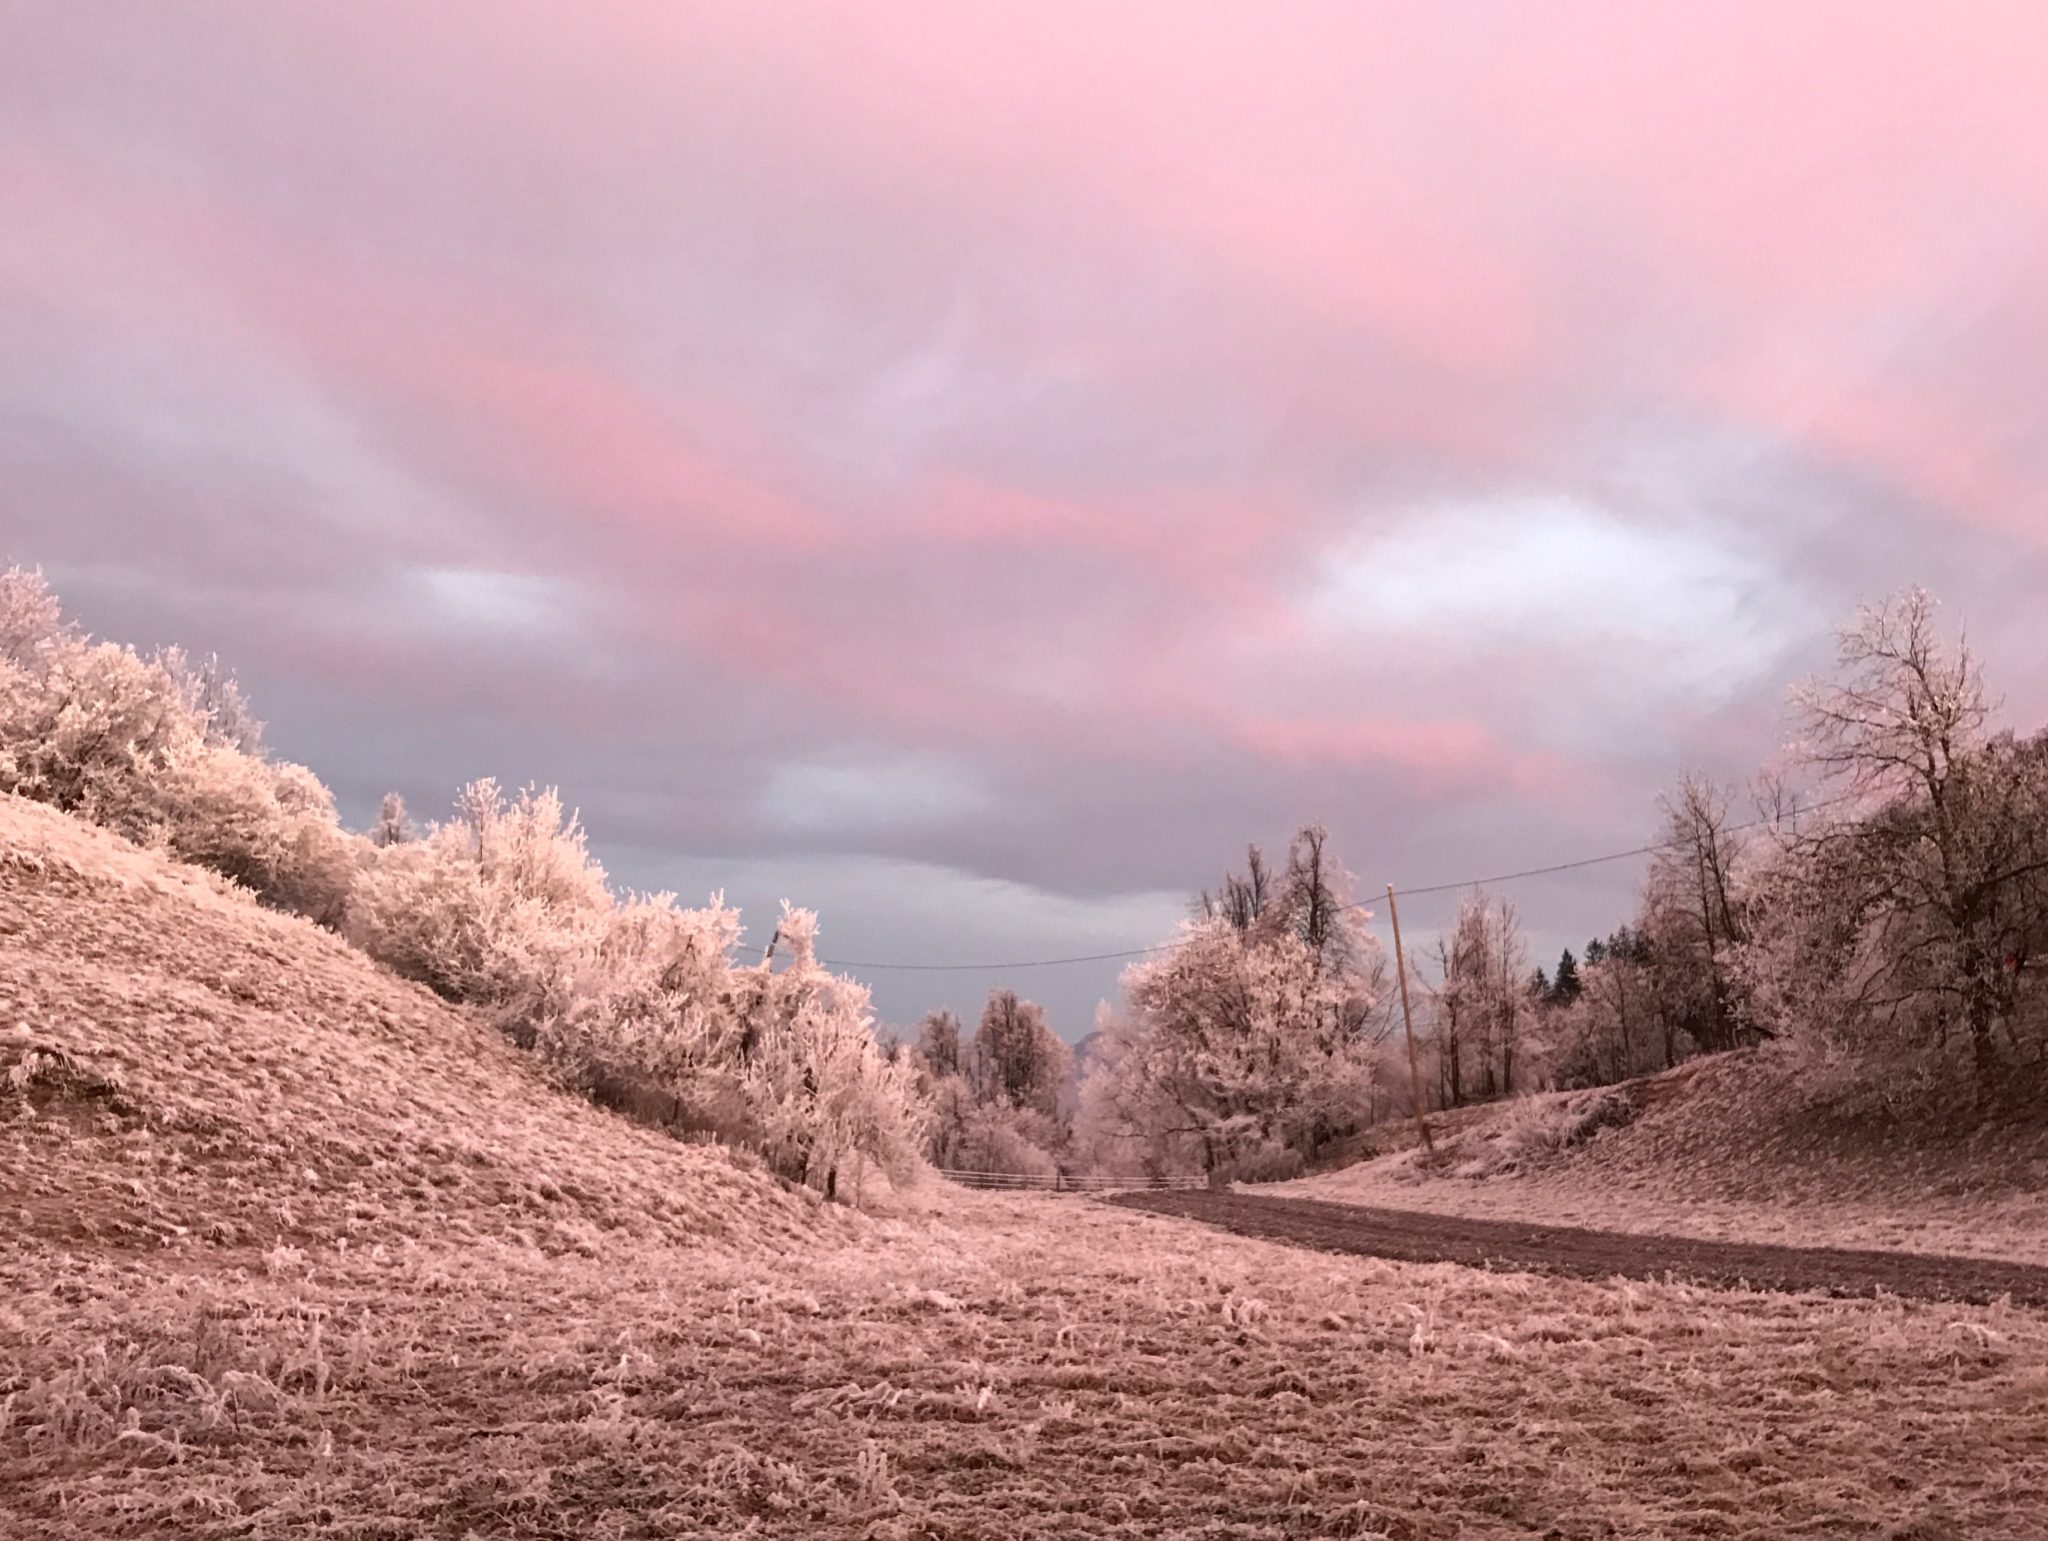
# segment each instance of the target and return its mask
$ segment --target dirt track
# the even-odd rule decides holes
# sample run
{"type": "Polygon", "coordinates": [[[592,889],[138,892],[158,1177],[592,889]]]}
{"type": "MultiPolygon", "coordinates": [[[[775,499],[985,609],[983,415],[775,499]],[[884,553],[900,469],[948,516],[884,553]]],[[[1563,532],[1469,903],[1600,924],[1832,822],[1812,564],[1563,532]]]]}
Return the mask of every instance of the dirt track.
{"type": "Polygon", "coordinates": [[[1708,1285],[1852,1296],[1888,1293],[1922,1299],[1988,1302],[2008,1295],[2019,1304],[2048,1307],[2048,1268],[1986,1259],[1871,1251],[1798,1248],[1628,1234],[1522,1223],[1467,1219],[1310,1200],[1254,1196],[1236,1192],[1183,1191],[1122,1193],[1105,1201],[1129,1208],[1199,1220],[1234,1232],[1322,1250],[1417,1262],[1447,1261],[1477,1267],[1602,1279],[1674,1277],[1708,1285]]]}

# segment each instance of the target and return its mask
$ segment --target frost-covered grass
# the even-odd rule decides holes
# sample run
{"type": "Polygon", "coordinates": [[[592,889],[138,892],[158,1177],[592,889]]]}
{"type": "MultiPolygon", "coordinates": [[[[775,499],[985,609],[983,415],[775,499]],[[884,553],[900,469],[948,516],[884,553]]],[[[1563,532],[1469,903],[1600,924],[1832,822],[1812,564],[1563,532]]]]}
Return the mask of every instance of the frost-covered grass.
{"type": "Polygon", "coordinates": [[[1335,1257],[1203,1232],[1066,1198],[959,1196],[946,1211],[859,1222],[860,1236],[778,1257],[722,1248],[683,1252],[635,1232],[597,1258],[549,1255],[499,1239],[312,1251],[274,1268],[224,1272],[187,1253],[153,1258],[40,1247],[5,1254],[0,1332],[0,1529],[23,1535],[1117,1536],[2035,1536],[2048,1503],[2048,1318],[2030,1312],[1719,1293],[1678,1286],[1577,1283],[1335,1257]]]}
{"type": "Polygon", "coordinates": [[[1419,1156],[1405,1135],[1392,1152],[1262,1192],[1471,1217],[1515,1219],[1672,1236],[1981,1256],[2048,1264],[2048,1125],[2023,1112],[1984,1119],[1919,1116],[1908,1124],[1856,1089],[1830,1085],[1826,1075],[1790,1056],[1763,1051],[1702,1059],[1629,1087],[1534,1097],[1460,1113],[1439,1126],[1436,1159],[1419,1156]]]}
{"type": "Polygon", "coordinates": [[[319,931],[47,811],[0,803],[0,1366],[1,1537],[931,1537],[2037,1536],[2048,1493],[2048,1316],[2021,1310],[1719,1293],[1681,1286],[1577,1283],[1310,1253],[1064,1198],[912,1190],[869,1217],[776,1186],[753,1160],[674,1142],[566,1095],[498,1035],[319,931]]]}

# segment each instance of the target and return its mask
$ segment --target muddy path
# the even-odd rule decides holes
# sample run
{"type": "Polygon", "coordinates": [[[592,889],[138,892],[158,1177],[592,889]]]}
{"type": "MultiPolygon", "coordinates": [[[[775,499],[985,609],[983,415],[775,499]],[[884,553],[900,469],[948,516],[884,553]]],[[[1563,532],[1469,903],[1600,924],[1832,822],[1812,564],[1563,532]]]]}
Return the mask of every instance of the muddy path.
{"type": "Polygon", "coordinates": [[[1714,1286],[1858,1297],[1886,1293],[1921,1299],[1987,1303],[2009,1295],[2015,1303],[2048,1308],[2048,1267],[1977,1258],[1781,1246],[1629,1234],[1494,1220],[1480,1220],[1234,1192],[1126,1192],[1103,1200],[1123,1207],[1201,1221],[1233,1232],[1321,1250],[1416,1262],[1452,1262],[1475,1267],[1602,1279],[1618,1276],[1642,1279],[1674,1278],[1714,1286]]]}

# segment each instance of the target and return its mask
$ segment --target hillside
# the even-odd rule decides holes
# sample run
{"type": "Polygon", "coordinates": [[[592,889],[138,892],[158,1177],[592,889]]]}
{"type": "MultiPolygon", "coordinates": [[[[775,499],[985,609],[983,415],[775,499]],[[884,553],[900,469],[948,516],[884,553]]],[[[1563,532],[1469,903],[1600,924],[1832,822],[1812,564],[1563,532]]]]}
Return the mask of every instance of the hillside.
{"type": "Polygon", "coordinates": [[[1390,1126],[1351,1163],[1260,1192],[1480,1218],[1516,1219],[1675,1236],[1906,1250],[2048,1263],[2048,1122],[2030,1107],[1895,1109],[1849,1083],[1835,1084],[1789,1054],[1769,1049],[1704,1058],[1619,1087],[1460,1109],[1435,1119],[1436,1153],[1418,1151],[1411,1124],[1390,1126]]]}
{"type": "Polygon", "coordinates": [[[815,1230],[820,1209],[722,1149],[686,1146],[597,1110],[549,1083],[538,1063],[475,1019],[385,972],[326,931],[262,908],[195,868],[176,865],[67,817],[16,798],[0,798],[0,1212],[8,1246],[88,1244],[98,1250],[206,1250],[222,1266],[249,1266],[274,1249],[490,1237],[547,1252],[593,1249],[622,1228],[671,1246],[794,1240],[815,1230]]]}

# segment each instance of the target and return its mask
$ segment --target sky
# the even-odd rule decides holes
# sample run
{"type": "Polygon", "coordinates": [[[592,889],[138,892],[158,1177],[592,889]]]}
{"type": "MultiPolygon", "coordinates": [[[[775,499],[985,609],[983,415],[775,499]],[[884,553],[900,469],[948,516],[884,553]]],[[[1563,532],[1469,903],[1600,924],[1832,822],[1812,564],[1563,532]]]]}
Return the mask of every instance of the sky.
{"type": "MultiPolygon", "coordinates": [[[[186,6],[14,0],[0,47],[0,559],[41,566],[94,633],[218,653],[241,672],[279,752],[314,766],[360,825],[388,788],[431,816],[471,777],[560,785],[620,883],[743,904],[759,941],[780,897],[820,909],[824,955],[859,966],[888,1022],[1018,987],[1076,1038],[1117,985],[1117,963],[905,973],[873,963],[999,963],[1148,946],[1243,852],[1320,819],[1364,890],[1440,884],[1641,845],[1681,771],[1745,778],[1792,738],[1785,688],[1829,660],[1831,629],[1860,602],[1920,582],[1969,633],[2016,727],[2048,721],[2048,13],[2032,4],[1163,4],[232,3],[186,6]]],[[[1627,861],[1511,886],[1543,958],[1626,919],[1641,871],[1627,861]]],[[[1445,921],[1452,896],[1403,908],[1411,943],[1445,921]]]]}

